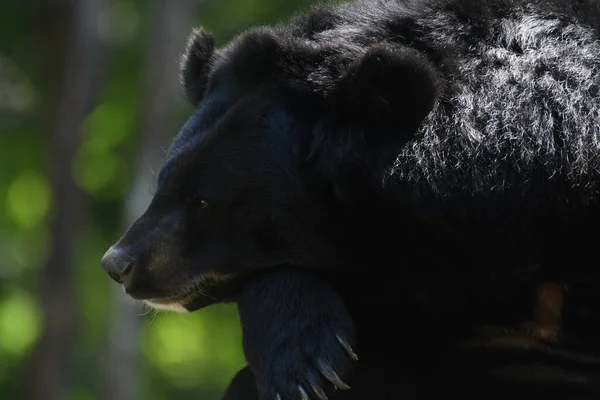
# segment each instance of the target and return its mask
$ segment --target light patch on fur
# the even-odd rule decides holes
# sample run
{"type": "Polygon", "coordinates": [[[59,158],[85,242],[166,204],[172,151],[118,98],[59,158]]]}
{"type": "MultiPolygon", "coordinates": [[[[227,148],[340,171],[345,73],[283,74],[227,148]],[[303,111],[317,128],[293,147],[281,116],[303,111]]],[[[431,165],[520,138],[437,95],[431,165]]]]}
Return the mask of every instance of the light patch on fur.
{"type": "Polygon", "coordinates": [[[189,312],[185,307],[178,303],[160,303],[154,302],[150,300],[146,300],[145,303],[151,307],[158,310],[165,311],[171,311],[181,313],[185,313],[189,312]]]}
{"type": "Polygon", "coordinates": [[[535,316],[533,320],[524,322],[521,327],[507,327],[485,326],[476,328],[474,337],[462,342],[461,345],[467,347],[515,348],[526,349],[545,348],[548,343],[557,343],[560,339],[559,332],[560,332],[564,303],[565,290],[563,285],[556,283],[540,283],[537,288],[537,296],[535,306],[535,316]]]}
{"type": "Polygon", "coordinates": [[[564,290],[563,285],[552,283],[539,284],[537,293],[536,316],[534,336],[543,340],[550,341],[556,341],[561,324],[564,301],[564,290]]]}

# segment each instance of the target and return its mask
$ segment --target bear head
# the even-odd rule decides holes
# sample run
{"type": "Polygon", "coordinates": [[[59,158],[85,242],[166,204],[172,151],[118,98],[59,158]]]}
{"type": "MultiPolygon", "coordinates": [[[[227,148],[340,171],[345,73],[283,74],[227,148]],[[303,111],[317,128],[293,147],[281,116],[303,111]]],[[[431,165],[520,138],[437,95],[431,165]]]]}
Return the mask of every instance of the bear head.
{"type": "MultiPolygon", "coordinates": [[[[123,284],[128,294],[155,307],[182,311],[198,309],[213,303],[233,300],[244,281],[260,270],[285,265],[327,270],[343,267],[358,255],[360,241],[369,241],[368,220],[379,206],[378,193],[382,191],[382,177],[400,149],[412,138],[438,97],[440,81],[436,67],[421,53],[406,46],[390,42],[368,44],[339,40],[318,40],[277,27],[251,29],[221,49],[216,49],[211,35],[197,28],[190,37],[181,65],[181,79],[186,97],[196,109],[173,141],[165,163],[159,173],[157,190],[147,210],[104,255],[102,264],[112,278],[123,284]]],[[[332,30],[331,24],[321,24],[332,30]]]]}

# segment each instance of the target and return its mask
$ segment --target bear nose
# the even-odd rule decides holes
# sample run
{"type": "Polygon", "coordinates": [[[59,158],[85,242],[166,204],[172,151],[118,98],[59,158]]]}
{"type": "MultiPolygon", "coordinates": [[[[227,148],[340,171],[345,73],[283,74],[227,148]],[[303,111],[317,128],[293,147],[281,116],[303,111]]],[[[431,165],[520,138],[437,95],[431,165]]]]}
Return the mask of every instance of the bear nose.
{"type": "Polygon", "coordinates": [[[125,253],[122,249],[111,247],[104,255],[101,260],[101,264],[105,271],[108,273],[110,277],[118,283],[127,286],[135,263],[133,258],[125,253]]]}

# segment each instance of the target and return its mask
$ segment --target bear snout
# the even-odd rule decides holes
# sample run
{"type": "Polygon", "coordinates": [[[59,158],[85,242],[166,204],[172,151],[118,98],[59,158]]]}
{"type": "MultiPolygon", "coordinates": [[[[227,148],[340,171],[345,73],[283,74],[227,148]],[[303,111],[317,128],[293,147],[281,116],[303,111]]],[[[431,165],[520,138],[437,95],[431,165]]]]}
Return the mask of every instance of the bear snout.
{"type": "Polygon", "coordinates": [[[126,290],[131,281],[131,277],[136,261],[123,250],[112,245],[103,256],[101,260],[101,265],[111,278],[118,283],[123,285],[126,290]]]}
{"type": "Polygon", "coordinates": [[[155,297],[161,297],[165,294],[156,287],[151,277],[143,271],[141,259],[131,250],[131,246],[124,247],[116,243],[105,253],[101,260],[101,264],[103,268],[113,280],[122,285],[125,292],[133,298],[142,300],[155,297]]]}

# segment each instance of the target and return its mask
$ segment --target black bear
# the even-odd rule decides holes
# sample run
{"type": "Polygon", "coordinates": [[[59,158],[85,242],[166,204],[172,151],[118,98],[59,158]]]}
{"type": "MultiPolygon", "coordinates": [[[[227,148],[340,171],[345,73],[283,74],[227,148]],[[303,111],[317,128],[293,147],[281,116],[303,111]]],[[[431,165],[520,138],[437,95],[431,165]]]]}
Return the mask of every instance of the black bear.
{"type": "Polygon", "coordinates": [[[195,29],[182,62],[181,75],[186,96],[196,109],[175,139],[158,177],[158,188],[150,207],[104,255],[102,266],[133,297],[158,308],[191,312],[217,302],[238,302],[247,367],[238,373],[225,393],[225,399],[291,400],[296,399],[438,399],[454,395],[472,399],[519,398],[593,399],[600,395],[600,277],[595,258],[598,245],[600,170],[600,7],[596,0],[377,0],[319,6],[285,24],[251,29],[217,50],[209,33],[195,29]]]}

